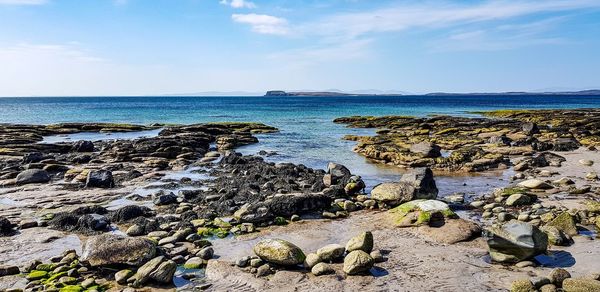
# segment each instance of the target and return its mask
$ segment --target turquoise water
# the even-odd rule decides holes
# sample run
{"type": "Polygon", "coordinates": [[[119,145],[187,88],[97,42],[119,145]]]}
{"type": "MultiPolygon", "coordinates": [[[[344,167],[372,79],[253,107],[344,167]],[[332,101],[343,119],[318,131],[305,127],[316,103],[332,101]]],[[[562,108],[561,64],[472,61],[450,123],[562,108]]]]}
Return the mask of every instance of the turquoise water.
{"type": "MultiPolygon", "coordinates": [[[[63,122],[115,122],[149,124],[154,123],[197,123],[223,121],[247,121],[260,122],[277,127],[282,130],[278,133],[259,136],[261,143],[239,149],[246,154],[254,153],[260,150],[275,151],[279,154],[268,159],[275,161],[286,161],[305,164],[310,167],[325,168],[328,161],[335,161],[346,165],[354,172],[366,178],[368,184],[398,178],[398,169],[371,165],[351,151],[354,144],[341,139],[346,134],[373,134],[373,129],[351,129],[332,123],[333,118],[354,115],[405,115],[422,116],[437,114],[470,116],[469,111],[501,109],[580,108],[600,108],[600,96],[446,96],[442,97],[416,96],[389,97],[383,96],[331,97],[169,97],[54,97],[32,98],[0,98],[0,123],[22,123],[45,124],[63,122]]],[[[454,178],[445,183],[447,191],[471,188],[462,186],[465,181],[459,178],[454,178]]],[[[94,135],[81,134],[77,138],[95,139],[94,135]]],[[[490,178],[490,184],[498,180],[490,178]]]]}

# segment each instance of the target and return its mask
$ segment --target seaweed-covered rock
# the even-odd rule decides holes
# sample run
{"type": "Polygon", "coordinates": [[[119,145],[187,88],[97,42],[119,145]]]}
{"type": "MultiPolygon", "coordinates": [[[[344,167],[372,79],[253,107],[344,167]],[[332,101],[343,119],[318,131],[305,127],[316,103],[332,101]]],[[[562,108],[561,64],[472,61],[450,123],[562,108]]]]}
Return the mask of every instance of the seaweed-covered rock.
{"type": "Polygon", "coordinates": [[[547,226],[551,226],[555,227],[559,230],[570,236],[574,236],[578,234],[577,229],[575,222],[575,218],[570,214],[567,212],[563,212],[563,213],[559,215],[547,224],[547,226]]]}
{"type": "Polygon", "coordinates": [[[156,246],[154,242],[145,238],[136,238],[126,237],[110,234],[103,234],[96,236],[90,237],[84,244],[82,256],[82,260],[88,262],[92,266],[123,265],[140,266],[152,258],[156,253],[156,246]]]}
{"type": "Polygon", "coordinates": [[[268,262],[286,266],[292,266],[302,264],[306,258],[305,255],[300,248],[289,242],[281,239],[264,239],[256,244],[253,249],[255,254],[262,259],[268,262]]]}
{"type": "Polygon", "coordinates": [[[446,203],[435,200],[415,200],[403,204],[388,211],[388,213],[394,225],[398,227],[403,227],[425,225],[430,225],[434,226],[442,223],[447,219],[454,218],[458,218],[456,214],[452,211],[446,203]]]}
{"type": "Polygon", "coordinates": [[[548,239],[547,235],[535,226],[527,223],[514,220],[505,224],[501,227],[493,227],[489,230],[490,236],[487,242],[492,260],[498,262],[514,263],[525,260],[546,252],[548,243],[548,239]]]}

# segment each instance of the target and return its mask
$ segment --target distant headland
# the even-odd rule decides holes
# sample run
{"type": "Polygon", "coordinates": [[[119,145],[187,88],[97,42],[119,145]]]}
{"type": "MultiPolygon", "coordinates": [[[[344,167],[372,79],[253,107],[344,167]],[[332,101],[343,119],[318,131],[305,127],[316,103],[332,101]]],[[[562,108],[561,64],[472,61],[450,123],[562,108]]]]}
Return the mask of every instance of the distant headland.
{"type": "Polygon", "coordinates": [[[329,91],[301,91],[289,92],[281,90],[273,90],[265,92],[267,93],[263,96],[297,96],[295,97],[306,96],[308,97],[313,96],[379,96],[377,95],[386,96],[420,95],[425,96],[456,96],[475,95],[479,96],[483,95],[496,96],[504,96],[508,95],[513,96],[527,96],[544,95],[577,96],[600,95],[600,90],[565,91],[557,92],[507,92],[491,93],[487,92],[481,93],[452,93],[438,92],[423,94],[402,94],[398,93],[388,94],[379,94],[357,93],[349,93],[329,91]]]}

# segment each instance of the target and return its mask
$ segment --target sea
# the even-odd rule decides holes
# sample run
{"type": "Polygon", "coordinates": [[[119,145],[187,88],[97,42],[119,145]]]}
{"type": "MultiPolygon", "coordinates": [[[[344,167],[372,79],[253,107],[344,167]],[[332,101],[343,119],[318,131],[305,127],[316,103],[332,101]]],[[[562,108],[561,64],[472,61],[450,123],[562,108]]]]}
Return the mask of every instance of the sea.
{"type": "MultiPolygon", "coordinates": [[[[354,173],[362,176],[369,188],[380,182],[397,180],[402,175],[402,170],[392,166],[384,166],[371,163],[352,151],[355,142],[342,140],[345,135],[374,135],[375,129],[353,129],[333,122],[334,118],[357,115],[370,116],[395,115],[422,116],[435,115],[479,116],[473,112],[486,110],[509,109],[551,109],[600,108],[600,96],[567,96],[529,95],[525,96],[501,95],[454,95],[450,96],[312,96],[308,97],[242,96],[199,96],[55,97],[0,97],[0,123],[49,124],[67,122],[107,122],[145,124],[161,123],[166,124],[187,124],[230,121],[260,122],[281,129],[278,133],[258,135],[260,143],[243,147],[237,150],[245,154],[254,154],[261,150],[277,153],[265,158],[274,162],[290,162],[324,170],[329,162],[336,162],[345,165],[354,173]]],[[[510,171],[480,175],[476,178],[461,176],[443,176],[437,178],[441,194],[449,194],[457,192],[480,193],[507,183],[510,171]]],[[[148,132],[111,135],[92,133],[81,133],[70,136],[48,137],[47,142],[75,140],[123,139],[146,135],[157,135],[157,130],[148,132]]]]}

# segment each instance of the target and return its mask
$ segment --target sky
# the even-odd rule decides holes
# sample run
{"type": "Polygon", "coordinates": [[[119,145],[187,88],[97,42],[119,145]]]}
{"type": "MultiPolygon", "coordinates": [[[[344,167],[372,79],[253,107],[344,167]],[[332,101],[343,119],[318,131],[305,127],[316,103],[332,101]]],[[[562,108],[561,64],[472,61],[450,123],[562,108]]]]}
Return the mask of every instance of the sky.
{"type": "Polygon", "coordinates": [[[448,92],[554,91],[600,88],[600,0],[474,0],[450,1],[320,0],[0,0],[0,96],[125,95],[154,95],[222,91],[263,92],[267,90],[339,90],[344,91],[375,90],[413,93],[448,92]]]}

